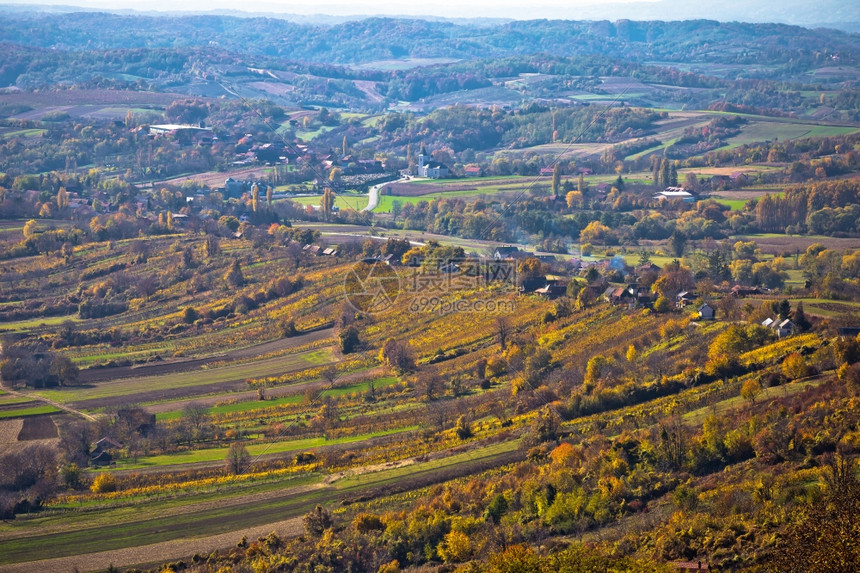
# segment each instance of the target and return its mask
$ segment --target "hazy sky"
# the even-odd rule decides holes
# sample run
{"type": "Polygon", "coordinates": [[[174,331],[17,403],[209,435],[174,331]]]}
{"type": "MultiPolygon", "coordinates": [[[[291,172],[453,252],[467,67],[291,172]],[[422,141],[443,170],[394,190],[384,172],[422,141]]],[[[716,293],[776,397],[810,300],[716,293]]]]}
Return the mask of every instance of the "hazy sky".
{"type": "MultiPolygon", "coordinates": [[[[168,0],[0,0],[0,3],[44,5],[49,4],[79,6],[89,8],[116,10],[132,9],[139,11],[191,11],[240,10],[246,12],[283,13],[310,15],[315,14],[342,15],[415,15],[453,17],[493,17],[525,19],[547,18],[576,19],[583,11],[610,4],[604,0],[536,0],[532,1],[498,0],[441,0],[419,1],[368,0],[357,2],[341,0],[322,0],[318,2],[310,0],[291,1],[263,0],[184,0],[180,2],[168,0]]],[[[633,0],[614,0],[611,4],[627,4],[633,0]]],[[[639,2],[655,2],[660,0],[635,0],[639,2]]]]}

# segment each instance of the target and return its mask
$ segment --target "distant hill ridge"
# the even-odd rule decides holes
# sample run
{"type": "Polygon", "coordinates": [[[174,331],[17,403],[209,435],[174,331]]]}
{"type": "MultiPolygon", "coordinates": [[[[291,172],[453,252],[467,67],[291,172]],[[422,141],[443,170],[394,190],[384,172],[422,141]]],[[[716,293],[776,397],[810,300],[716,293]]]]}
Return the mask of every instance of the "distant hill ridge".
{"type": "Polygon", "coordinates": [[[129,14],[170,16],[194,14],[223,15],[246,17],[268,17],[315,25],[330,25],[373,16],[388,16],[436,21],[454,21],[460,24],[486,25],[513,19],[617,20],[626,19],[643,21],[708,19],[724,22],[765,22],[782,23],[813,28],[825,27],[856,32],[860,18],[860,4],[843,0],[786,0],[776,3],[765,0],[726,0],[716,3],[699,0],[642,0],[560,4],[551,0],[537,0],[526,7],[511,0],[497,0],[489,17],[484,7],[479,4],[463,3],[459,5],[436,6],[424,3],[364,3],[358,7],[347,3],[330,3],[325,0],[311,3],[293,2],[283,8],[293,13],[282,13],[271,3],[255,10],[254,4],[228,5],[200,0],[188,0],[179,9],[167,3],[149,3],[149,10],[163,10],[159,12],[140,10],[139,3],[128,0],[89,0],[87,8],[59,4],[43,5],[0,4],[0,11],[20,11],[66,12],[97,11],[129,14]]]}
{"type": "Polygon", "coordinates": [[[8,10],[0,22],[0,42],[68,51],[216,46],[228,51],[310,62],[353,64],[402,57],[471,59],[504,57],[543,52],[553,55],[597,54],[634,61],[702,61],[739,64],[761,64],[764,56],[785,61],[805,55],[821,59],[836,55],[845,64],[855,63],[860,52],[860,36],[833,30],[822,36],[821,31],[783,24],[721,23],[713,20],[665,21],[602,20],[598,21],[544,20],[512,21],[491,25],[376,17],[328,25],[300,24],[277,18],[206,15],[172,16],[132,15],[90,12],[40,13],[8,10]]]}

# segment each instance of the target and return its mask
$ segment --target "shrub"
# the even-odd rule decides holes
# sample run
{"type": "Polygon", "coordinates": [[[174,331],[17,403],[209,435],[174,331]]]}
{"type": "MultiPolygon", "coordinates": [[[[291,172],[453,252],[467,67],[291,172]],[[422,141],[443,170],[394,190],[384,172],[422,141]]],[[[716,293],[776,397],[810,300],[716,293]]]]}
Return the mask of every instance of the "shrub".
{"type": "Polygon", "coordinates": [[[95,478],[91,487],[91,491],[94,493],[107,493],[117,491],[117,484],[116,479],[113,474],[106,472],[102,472],[95,478]]]}
{"type": "Polygon", "coordinates": [[[380,517],[374,514],[366,513],[361,513],[356,516],[353,521],[353,526],[357,532],[364,534],[373,531],[377,531],[385,529],[385,525],[380,517]]]}
{"type": "Polygon", "coordinates": [[[316,537],[320,537],[328,529],[332,527],[332,518],[330,513],[319,505],[317,505],[314,510],[308,513],[303,517],[303,521],[306,532],[310,535],[316,537]]]}

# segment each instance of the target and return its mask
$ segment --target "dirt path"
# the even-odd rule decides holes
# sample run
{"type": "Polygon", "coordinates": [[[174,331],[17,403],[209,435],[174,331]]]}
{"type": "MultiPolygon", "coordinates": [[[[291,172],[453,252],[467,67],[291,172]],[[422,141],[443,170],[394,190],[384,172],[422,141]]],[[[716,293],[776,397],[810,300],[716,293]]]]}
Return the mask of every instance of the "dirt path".
{"type": "Polygon", "coordinates": [[[114,564],[124,565],[158,563],[184,558],[197,553],[205,555],[214,550],[235,545],[243,535],[252,540],[266,536],[274,530],[282,537],[295,537],[303,532],[302,517],[297,517],[288,520],[207,537],[182,539],[136,547],[53,559],[0,566],[0,573],[30,573],[36,571],[48,573],[66,573],[77,570],[82,572],[87,571],[104,570],[114,564]]]}
{"type": "Polygon", "coordinates": [[[10,388],[5,388],[5,391],[10,394],[27,398],[34,401],[38,401],[52,406],[78,416],[82,417],[88,421],[95,422],[96,418],[72,407],[58,403],[45,397],[34,395],[14,390],[10,388]]]}

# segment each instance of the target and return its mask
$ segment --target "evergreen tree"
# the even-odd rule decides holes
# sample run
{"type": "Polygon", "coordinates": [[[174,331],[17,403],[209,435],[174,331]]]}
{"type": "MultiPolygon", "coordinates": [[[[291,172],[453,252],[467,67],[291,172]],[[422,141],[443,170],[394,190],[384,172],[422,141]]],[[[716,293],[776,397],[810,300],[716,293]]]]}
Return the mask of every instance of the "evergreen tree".
{"type": "Polygon", "coordinates": [[[803,302],[802,301],[798,303],[797,308],[794,313],[793,317],[793,321],[797,327],[800,332],[804,332],[809,330],[811,328],[812,324],[806,316],[803,306],[803,302]]]}
{"type": "Polygon", "coordinates": [[[558,163],[556,163],[553,169],[552,182],[552,192],[554,198],[558,198],[559,194],[560,184],[560,169],[558,163]]]}

